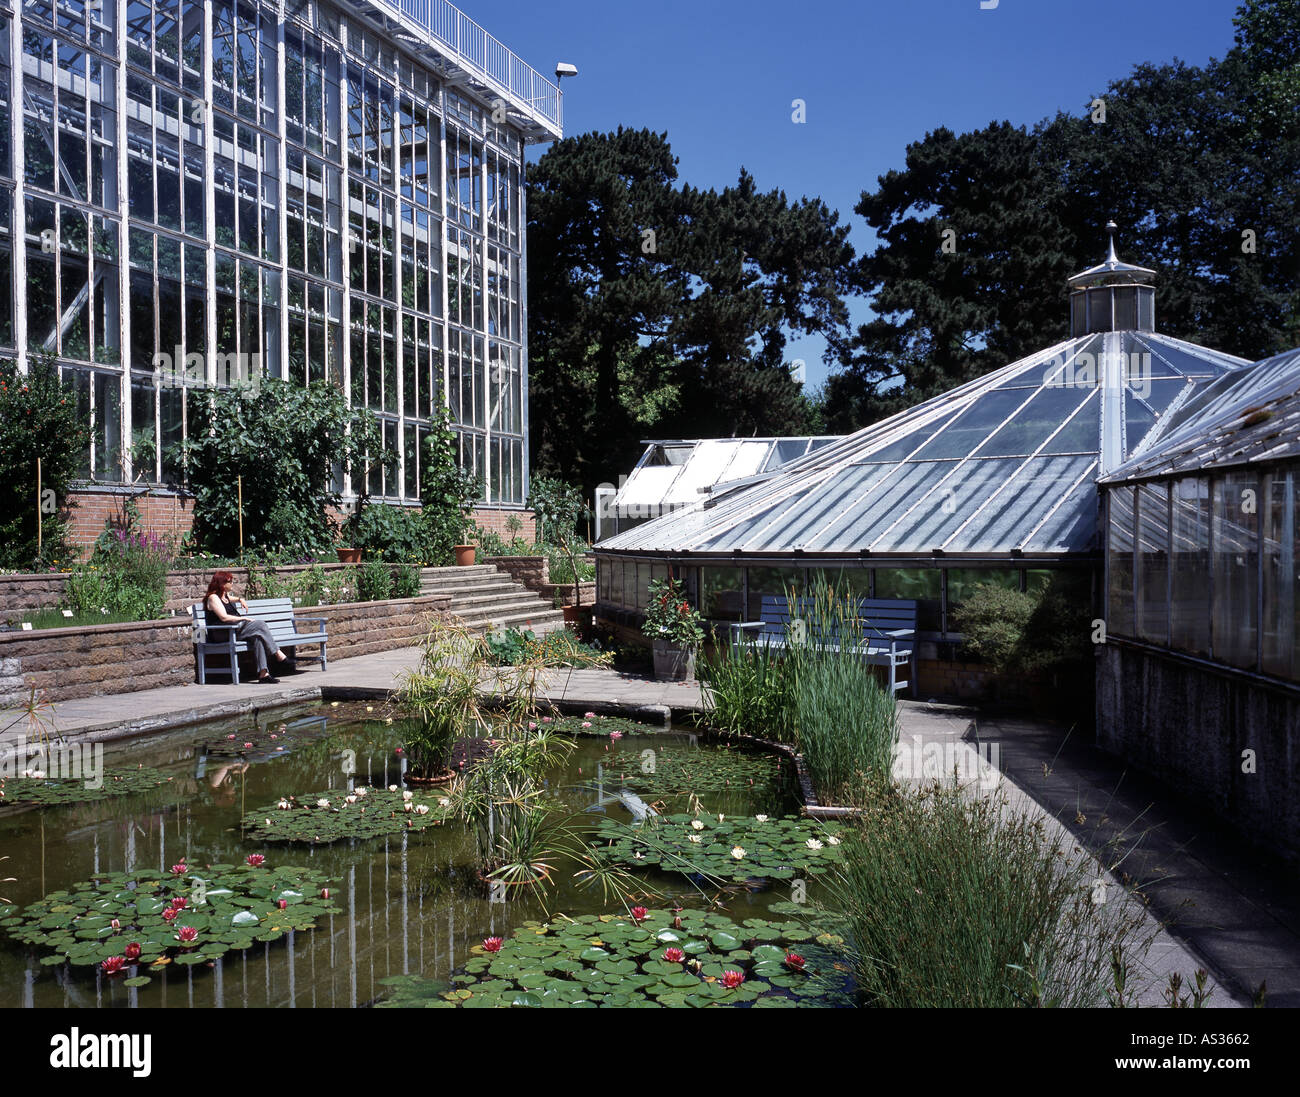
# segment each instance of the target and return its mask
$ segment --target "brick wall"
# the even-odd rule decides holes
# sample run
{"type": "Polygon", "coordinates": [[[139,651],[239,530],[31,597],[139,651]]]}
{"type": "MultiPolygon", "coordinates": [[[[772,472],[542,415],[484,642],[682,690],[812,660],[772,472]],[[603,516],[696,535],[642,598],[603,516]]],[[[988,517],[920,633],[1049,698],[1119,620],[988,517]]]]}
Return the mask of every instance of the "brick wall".
{"type": "Polygon", "coordinates": [[[549,583],[549,558],[543,555],[534,556],[498,556],[482,557],[479,562],[483,564],[492,564],[510,575],[512,579],[532,590],[540,590],[542,586],[549,583]]]}
{"type": "Polygon", "coordinates": [[[475,524],[494,532],[507,541],[517,536],[527,541],[536,540],[536,522],[535,515],[531,510],[508,509],[485,509],[474,510],[472,517],[475,524]],[[519,518],[523,524],[521,529],[516,533],[512,533],[506,526],[511,515],[519,518]]]}
{"type": "MultiPolygon", "coordinates": [[[[70,540],[85,556],[110,519],[120,518],[123,501],[133,496],[140,511],[144,531],[178,541],[191,531],[193,523],[193,499],[159,489],[143,495],[131,490],[84,488],[69,493],[69,500],[74,505],[69,512],[70,540]]],[[[474,510],[472,517],[476,524],[495,532],[508,541],[513,536],[534,540],[536,527],[533,511],[513,509],[485,509],[474,510]],[[513,514],[524,523],[516,535],[507,530],[507,521],[513,514]]],[[[329,514],[340,526],[351,513],[351,506],[327,508],[329,514]]]]}
{"type": "Polygon", "coordinates": [[[160,490],[143,496],[134,492],[108,489],[80,489],[69,494],[70,502],[74,504],[69,514],[71,543],[80,549],[84,559],[109,520],[121,518],[123,503],[133,497],[140,512],[144,532],[172,539],[177,542],[189,532],[193,523],[193,499],[160,490]]]}
{"type": "MultiPolygon", "coordinates": [[[[33,688],[55,701],[192,683],[195,678],[195,663],[190,626],[173,620],[22,632],[0,633],[0,707],[25,701],[33,688]]],[[[448,612],[450,596],[434,595],[414,599],[338,605],[303,611],[303,615],[326,617],[329,661],[415,645],[422,640],[434,615],[448,612]]],[[[310,663],[303,672],[310,676],[310,663]]]]}

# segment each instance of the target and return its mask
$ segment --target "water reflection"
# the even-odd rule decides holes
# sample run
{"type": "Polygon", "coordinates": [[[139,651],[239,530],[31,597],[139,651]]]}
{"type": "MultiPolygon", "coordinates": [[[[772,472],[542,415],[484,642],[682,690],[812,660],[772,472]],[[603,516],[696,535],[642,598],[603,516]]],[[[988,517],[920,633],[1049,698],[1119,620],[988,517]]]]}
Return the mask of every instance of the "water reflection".
{"type": "MultiPolygon", "coordinates": [[[[42,953],[0,938],[0,1005],[49,1008],[354,1007],[379,999],[387,976],[418,973],[446,979],[486,935],[506,935],[523,920],[546,916],[539,902],[528,897],[490,903],[473,871],[474,845],[469,831],[453,823],[419,833],[317,847],[259,846],[240,840],[239,824],[245,813],[285,796],[360,784],[384,787],[401,783],[406,758],[395,753],[401,730],[317,711],[289,717],[264,714],[233,733],[238,737],[268,727],[268,719],[287,725],[288,749],[250,751],[242,757],[216,747],[231,731],[189,732],[138,740],[110,752],[107,765],[154,765],[172,776],[167,786],[141,794],[37,811],[14,805],[0,807],[0,843],[18,880],[5,891],[20,907],[102,872],[149,868],[165,873],[183,858],[198,875],[206,864],[240,863],[249,852],[262,851],[272,865],[299,864],[327,874],[340,890],[344,913],[323,918],[316,929],[230,953],[211,963],[169,966],[139,989],[87,969],[40,964],[42,953]]],[[[611,763],[605,740],[584,739],[550,783],[571,807],[627,820],[650,807],[619,780],[636,756],[636,739],[620,745],[627,753],[621,768],[611,763]]],[[[747,789],[701,796],[706,811],[781,813],[794,807],[787,790],[774,802],[757,802],[747,789]]],[[[605,910],[599,895],[580,891],[563,875],[547,903],[550,910],[576,914],[605,910]]],[[[761,916],[771,902],[790,898],[777,891],[738,894],[730,905],[738,918],[761,916]]],[[[661,877],[660,887],[695,902],[679,877],[661,877]]],[[[655,740],[716,750],[691,734],[655,740]]]]}

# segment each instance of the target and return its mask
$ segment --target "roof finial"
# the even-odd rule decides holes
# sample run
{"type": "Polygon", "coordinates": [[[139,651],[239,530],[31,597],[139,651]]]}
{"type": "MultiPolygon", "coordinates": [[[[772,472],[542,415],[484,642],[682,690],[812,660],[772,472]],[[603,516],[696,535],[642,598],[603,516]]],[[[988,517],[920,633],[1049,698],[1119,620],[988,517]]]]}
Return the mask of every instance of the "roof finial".
{"type": "Polygon", "coordinates": [[[1118,227],[1114,220],[1109,220],[1105,227],[1109,237],[1108,256],[1107,254],[1106,263],[1111,264],[1117,264],[1119,261],[1115,249],[1115,243],[1114,236],[1118,227]]]}

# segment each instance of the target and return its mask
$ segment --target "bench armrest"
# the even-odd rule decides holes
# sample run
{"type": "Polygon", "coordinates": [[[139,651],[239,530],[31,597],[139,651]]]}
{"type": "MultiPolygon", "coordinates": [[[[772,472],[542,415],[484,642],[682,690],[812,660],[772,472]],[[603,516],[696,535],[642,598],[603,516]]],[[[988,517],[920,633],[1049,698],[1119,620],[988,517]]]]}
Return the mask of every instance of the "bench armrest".
{"type": "Polygon", "coordinates": [[[301,617],[295,616],[294,620],[295,626],[299,623],[307,623],[314,622],[323,625],[328,621],[328,618],[322,617],[301,617]]]}
{"type": "Polygon", "coordinates": [[[904,638],[910,638],[915,636],[915,629],[896,629],[894,630],[882,630],[882,635],[886,636],[904,638]]]}

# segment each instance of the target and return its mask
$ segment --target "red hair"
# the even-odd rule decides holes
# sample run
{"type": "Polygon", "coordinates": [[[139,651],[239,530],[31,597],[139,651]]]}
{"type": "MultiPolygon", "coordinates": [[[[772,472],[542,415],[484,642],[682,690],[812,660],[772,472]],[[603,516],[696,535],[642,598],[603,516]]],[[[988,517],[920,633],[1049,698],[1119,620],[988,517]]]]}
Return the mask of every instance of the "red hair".
{"type": "Polygon", "coordinates": [[[205,599],[212,594],[216,594],[220,595],[225,584],[234,580],[234,576],[232,572],[224,570],[215,571],[205,594],[205,599]]]}

